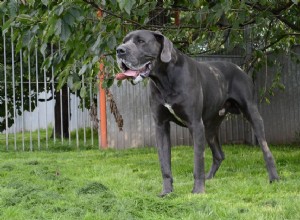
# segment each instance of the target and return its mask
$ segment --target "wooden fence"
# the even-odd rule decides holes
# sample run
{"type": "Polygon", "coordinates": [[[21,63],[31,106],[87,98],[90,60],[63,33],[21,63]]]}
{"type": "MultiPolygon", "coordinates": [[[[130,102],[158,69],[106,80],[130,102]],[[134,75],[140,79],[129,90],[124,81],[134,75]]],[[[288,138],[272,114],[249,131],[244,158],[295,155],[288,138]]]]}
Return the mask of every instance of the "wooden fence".
{"type": "MultiPolygon", "coordinates": [[[[259,108],[264,120],[265,126],[266,137],[269,142],[278,144],[283,143],[287,144],[300,143],[300,64],[295,61],[296,60],[289,57],[291,56],[281,55],[279,56],[269,56],[268,59],[275,59],[280,66],[280,71],[277,74],[274,68],[264,68],[257,79],[256,88],[257,91],[263,90],[265,86],[270,87],[276,78],[276,75],[280,73],[280,80],[279,82],[283,84],[285,88],[283,91],[276,89],[274,96],[270,96],[270,104],[263,102],[259,104],[259,108]]],[[[300,57],[300,46],[296,46],[293,51],[295,56],[300,57]]]]}

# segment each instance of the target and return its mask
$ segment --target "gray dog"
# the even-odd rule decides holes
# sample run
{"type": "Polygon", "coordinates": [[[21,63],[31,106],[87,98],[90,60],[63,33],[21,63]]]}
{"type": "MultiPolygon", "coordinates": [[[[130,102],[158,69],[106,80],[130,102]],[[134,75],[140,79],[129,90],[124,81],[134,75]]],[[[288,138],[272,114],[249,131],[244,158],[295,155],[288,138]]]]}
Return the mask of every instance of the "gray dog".
{"type": "Polygon", "coordinates": [[[219,61],[215,62],[197,62],[173,47],[172,42],[160,33],[146,30],[138,30],[129,33],[124,39],[123,43],[117,47],[117,61],[123,72],[116,76],[116,80],[130,79],[134,85],[149,76],[151,90],[150,103],[155,123],[157,145],[163,181],[163,188],[161,194],[163,196],[173,191],[171,165],[170,121],[188,128],[193,139],[194,151],[194,182],[193,193],[203,193],[205,189],[205,179],[213,178],[225,157],[218,139],[219,126],[227,113],[239,114],[241,112],[251,124],[255,133],[264,156],[270,182],[279,179],[272,154],[266,142],[262,117],[259,113],[255,99],[253,84],[250,77],[240,68],[232,63],[219,61]],[[212,167],[205,177],[204,160],[205,138],[208,143],[213,155],[212,167]]]}

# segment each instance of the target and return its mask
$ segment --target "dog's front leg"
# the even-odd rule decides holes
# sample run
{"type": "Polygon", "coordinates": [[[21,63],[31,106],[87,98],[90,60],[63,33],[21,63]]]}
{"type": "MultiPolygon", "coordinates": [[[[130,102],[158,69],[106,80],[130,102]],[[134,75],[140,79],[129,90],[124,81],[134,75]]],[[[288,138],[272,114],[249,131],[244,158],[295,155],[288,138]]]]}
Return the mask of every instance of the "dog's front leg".
{"type": "Polygon", "coordinates": [[[171,170],[171,153],[170,132],[170,123],[168,122],[164,122],[162,123],[157,123],[156,126],[156,139],[158,151],[160,165],[161,167],[162,176],[163,180],[163,188],[161,193],[160,196],[164,196],[172,192],[173,190],[173,184],[172,186],[173,180],[171,170]]]}
{"type": "Polygon", "coordinates": [[[199,122],[195,122],[190,126],[189,127],[190,132],[193,138],[194,146],[194,185],[192,193],[204,193],[205,189],[205,168],[204,164],[205,164],[204,160],[205,140],[205,131],[204,126],[202,120],[199,122]]]}

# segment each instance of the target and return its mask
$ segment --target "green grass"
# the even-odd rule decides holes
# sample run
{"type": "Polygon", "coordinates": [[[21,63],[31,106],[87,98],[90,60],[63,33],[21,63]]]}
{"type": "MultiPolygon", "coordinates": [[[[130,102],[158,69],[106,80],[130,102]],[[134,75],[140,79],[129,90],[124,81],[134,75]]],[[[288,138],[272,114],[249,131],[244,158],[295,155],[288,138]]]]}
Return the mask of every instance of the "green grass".
{"type": "MultiPolygon", "coordinates": [[[[29,152],[17,151],[0,152],[0,219],[118,219],[213,219],[250,219],[300,219],[300,147],[273,146],[272,151],[276,160],[281,180],[273,184],[269,184],[261,152],[258,147],[236,146],[224,146],[226,158],[215,178],[206,182],[206,193],[201,195],[190,194],[193,184],[192,164],[193,152],[191,147],[175,147],[172,151],[172,164],[174,179],[174,193],[164,198],[158,198],[161,188],[161,176],[155,148],[149,148],[122,150],[78,150],[77,148],[51,147],[47,150],[29,152]]],[[[211,163],[211,153],[207,148],[206,155],[206,169],[208,170],[211,163]]]]}
{"type": "Polygon", "coordinates": [[[65,138],[61,139],[60,137],[52,137],[52,129],[53,128],[49,127],[46,133],[46,129],[41,129],[38,136],[38,131],[21,133],[11,134],[8,135],[8,145],[6,146],[6,134],[0,134],[0,151],[15,150],[20,151],[24,150],[25,151],[48,150],[48,149],[52,150],[56,149],[57,150],[68,151],[76,149],[78,150],[89,149],[98,149],[98,131],[93,129],[93,132],[90,128],[86,128],[85,133],[83,129],[78,129],[78,142],[77,137],[76,130],[71,132],[70,138],[65,138]],[[86,137],[86,141],[84,141],[84,136],[86,137]],[[91,139],[93,135],[93,140],[91,139]],[[14,143],[16,139],[16,144],[14,143]]]}

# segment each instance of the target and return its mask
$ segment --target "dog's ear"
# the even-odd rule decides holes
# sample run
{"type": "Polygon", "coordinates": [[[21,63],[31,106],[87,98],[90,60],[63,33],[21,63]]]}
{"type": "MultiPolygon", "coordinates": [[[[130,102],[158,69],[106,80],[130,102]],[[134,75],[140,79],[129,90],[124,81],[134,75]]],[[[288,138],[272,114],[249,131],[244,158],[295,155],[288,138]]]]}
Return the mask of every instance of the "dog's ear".
{"type": "Polygon", "coordinates": [[[154,34],[155,36],[161,44],[162,45],[162,49],[160,57],[162,62],[166,63],[170,62],[172,57],[173,43],[166,37],[159,32],[157,31],[155,31],[154,34]]]}

